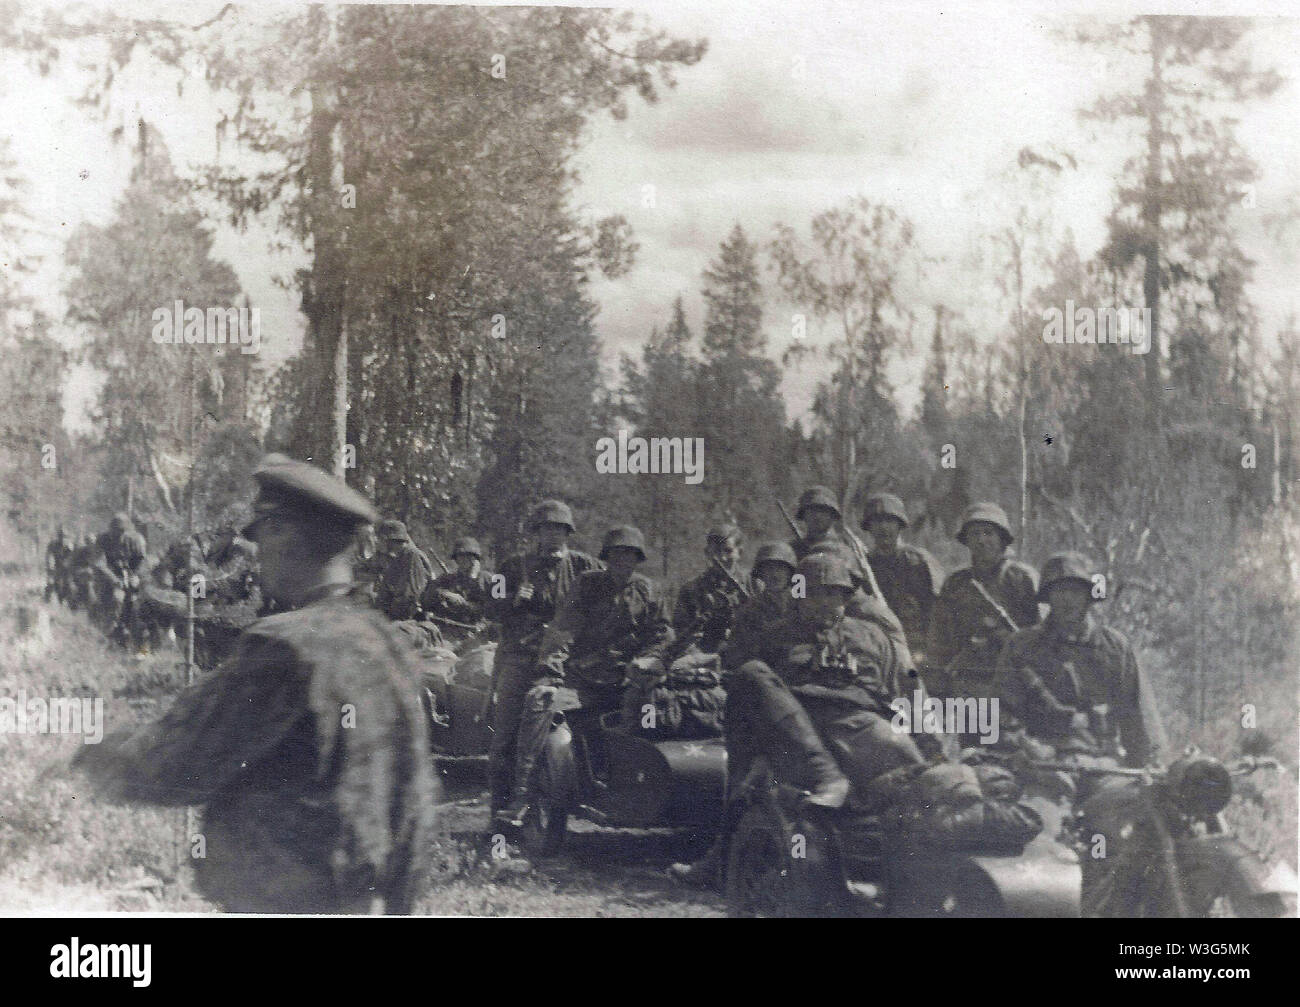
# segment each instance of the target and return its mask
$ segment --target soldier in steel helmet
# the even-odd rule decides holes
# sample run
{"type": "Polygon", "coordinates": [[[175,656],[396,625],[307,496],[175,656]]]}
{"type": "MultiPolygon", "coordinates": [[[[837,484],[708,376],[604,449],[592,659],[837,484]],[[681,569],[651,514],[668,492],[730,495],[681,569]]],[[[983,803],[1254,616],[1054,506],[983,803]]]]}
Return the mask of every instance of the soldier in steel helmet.
{"type": "Polygon", "coordinates": [[[726,714],[729,778],[734,785],[742,779],[756,755],[766,755],[786,780],[809,791],[808,802],[835,808],[844,802],[851,785],[862,786],[879,774],[903,765],[924,762],[924,756],[910,736],[892,730],[892,700],[910,697],[917,684],[894,641],[878,625],[852,616],[845,611],[855,589],[848,568],[837,555],[814,554],[800,561],[794,582],[798,586],[790,615],[771,627],[753,657],[730,674],[726,714]]]}
{"type": "Polygon", "coordinates": [[[481,548],[476,538],[465,536],[454,543],[451,555],[456,568],[431,582],[422,599],[422,609],[442,625],[443,634],[449,639],[464,639],[484,620],[489,598],[492,574],[483,567],[481,548]]]}
{"type": "Polygon", "coordinates": [[[691,651],[703,654],[718,654],[731,635],[735,616],[752,589],[747,573],[739,566],[744,536],[735,524],[725,523],[711,528],[706,537],[705,554],[708,565],[703,572],[680,589],[673,612],[674,650],[679,655],[691,651]]]}
{"type": "MultiPolygon", "coordinates": [[[[1155,696],[1126,636],[1096,620],[1093,607],[1106,597],[1106,581],[1085,556],[1075,551],[1055,554],[1044,564],[1038,598],[1050,606],[1046,620],[1009,637],[998,659],[997,683],[1005,729],[1012,738],[1026,733],[1033,743],[1021,742],[1031,755],[1068,760],[1081,758],[1094,767],[1119,764],[1137,768],[1159,763],[1166,744],[1155,696]]],[[[1149,793],[1131,779],[1096,775],[1081,776],[1076,797],[1083,835],[1104,836],[1108,845],[1106,857],[1083,857],[1083,914],[1128,917],[1148,914],[1150,906],[1171,906],[1177,899],[1168,886],[1168,837],[1150,810],[1149,793]]]]}
{"type": "Polygon", "coordinates": [[[137,606],[142,574],[146,570],[147,546],[144,538],[136,528],[129,515],[124,511],[115,514],[111,520],[109,529],[102,538],[102,568],[105,582],[104,621],[112,639],[125,645],[138,636],[137,606]]]}
{"type": "Polygon", "coordinates": [[[382,573],[376,586],[376,606],[394,621],[418,620],[421,614],[421,599],[433,577],[433,568],[428,556],[412,542],[405,524],[398,520],[385,520],[378,525],[377,534],[386,557],[382,573]]]}
{"type": "Polygon", "coordinates": [[[118,799],[204,808],[194,863],[196,880],[203,893],[229,911],[293,913],[409,912],[426,860],[431,833],[434,789],[418,676],[389,621],[350,594],[356,528],[377,518],[368,500],[318,468],[273,453],[254,472],[259,489],[252,522],[243,532],[258,545],[263,589],[284,611],[258,620],[243,633],[232,659],[185,691],[159,721],[135,732],[114,733],[79,757],[94,778],[118,799]]]}
{"type": "Polygon", "coordinates": [[[607,567],[582,574],[544,635],[538,655],[535,683],[526,697],[518,735],[514,796],[504,818],[516,825],[521,824],[527,809],[531,774],[551,721],[561,685],[575,691],[580,708],[593,714],[619,710],[630,677],[663,674],[664,660],[673,641],[673,631],[661,588],[636,568],[647,559],[642,532],[631,525],[612,528],[604,537],[600,558],[607,567]]]}
{"type": "Polygon", "coordinates": [[[927,658],[927,682],[934,695],[986,698],[993,695],[993,678],[1000,648],[1011,633],[1035,625],[1039,620],[1035,570],[1028,565],[1008,557],[1007,550],[1014,540],[1005,511],[993,502],[973,503],[962,515],[955,538],[969,549],[972,563],[948,576],[932,611],[927,658]]]}
{"type": "Polygon", "coordinates": [[[868,497],[860,526],[873,538],[869,560],[884,599],[901,623],[914,659],[918,664],[923,663],[931,612],[942,582],[942,572],[936,560],[924,548],[901,541],[901,534],[910,524],[902,499],[892,494],[882,493],[868,497]]]}
{"type": "Polygon", "coordinates": [[[817,554],[833,554],[845,565],[853,582],[854,590],[847,607],[849,614],[856,618],[872,622],[885,631],[899,648],[906,666],[911,669],[914,663],[902,623],[883,598],[878,597],[871,591],[869,575],[864,565],[864,555],[855,547],[842,527],[842,513],[831,490],[824,486],[812,486],[801,495],[795,518],[805,523],[805,533],[792,539],[790,544],[798,559],[817,554]]]}
{"type": "Polygon", "coordinates": [[[488,593],[487,608],[489,617],[501,624],[501,637],[494,661],[494,701],[492,711],[492,738],[489,751],[488,775],[493,818],[499,815],[513,796],[517,737],[524,700],[537,677],[538,654],[545,625],[553,620],[579,577],[601,565],[595,558],[570,546],[567,541],[576,530],[570,508],[560,500],[548,499],[537,504],[530,513],[526,527],[533,539],[530,551],[509,557],[500,567],[500,591],[488,593]]]}
{"type": "Polygon", "coordinates": [[[730,668],[738,665],[748,658],[770,627],[788,614],[791,601],[790,585],[798,562],[792,548],[786,542],[765,542],[758,548],[750,574],[750,584],[754,587],[753,595],[737,611],[732,636],[723,653],[724,667],[730,668]]]}
{"type": "Polygon", "coordinates": [[[1139,668],[1133,648],[1122,633],[1097,621],[1092,607],[1106,597],[1106,581],[1078,551],[1055,554],[1044,564],[1038,599],[1050,606],[1046,620],[1009,637],[997,662],[997,685],[1002,707],[1037,741],[1094,755],[1112,754],[1120,756],[1126,765],[1141,767],[1157,760],[1162,746],[1162,725],[1149,683],[1139,668]]]}

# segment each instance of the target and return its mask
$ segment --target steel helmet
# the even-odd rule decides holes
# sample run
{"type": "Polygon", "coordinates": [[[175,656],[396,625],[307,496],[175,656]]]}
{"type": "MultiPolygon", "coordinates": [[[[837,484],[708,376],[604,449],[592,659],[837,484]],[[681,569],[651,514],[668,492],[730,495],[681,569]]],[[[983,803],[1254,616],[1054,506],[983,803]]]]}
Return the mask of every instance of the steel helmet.
{"type": "Polygon", "coordinates": [[[795,517],[802,520],[806,509],[815,506],[824,507],[834,512],[836,519],[840,519],[842,515],[838,502],[834,494],[827,486],[815,485],[806,489],[800,498],[795,517]]]}
{"type": "Polygon", "coordinates": [[[766,562],[778,562],[786,564],[793,573],[799,563],[792,548],[787,542],[768,542],[761,545],[756,553],[752,569],[756,571],[760,565],[766,562]]]}
{"type": "Polygon", "coordinates": [[[1071,580],[1082,583],[1091,589],[1095,572],[1087,557],[1078,552],[1068,551],[1052,555],[1045,563],[1042,569],[1040,586],[1037,595],[1039,601],[1046,602],[1048,589],[1053,584],[1071,580]]]}
{"type": "Polygon", "coordinates": [[[841,588],[852,593],[855,586],[848,567],[840,557],[832,552],[821,552],[808,555],[797,565],[797,574],[804,577],[806,587],[810,589],[814,587],[828,587],[841,588]]]}
{"type": "Polygon", "coordinates": [[[968,506],[961,516],[955,538],[965,546],[967,526],[978,521],[990,524],[997,528],[1003,539],[1004,545],[1009,545],[1015,540],[1010,528],[1009,520],[1004,510],[997,503],[987,502],[978,502],[968,506]]]}
{"type": "Polygon", "coordinates": [[[472,537],[462,537],[455,542],[451,552],[453,558],[460,555],[470,555],[482,559],[482,551],[480,546],[476,539],[472,537]]]}
{"type": "Polygon", "coordinates": [[[600,560],[607,560],[609,552],[612,548],[621,547],[630,548],[636,550],[640,562],[647,558],[644,545],[644,538],[642,532],[634,526],[626,525],[615,527],[609,530],[604,538],[599,556],[600,560]]]}
{"type": "Polygon", "coordinates": [[[860,527],[868,531],[872,520],[881,517],[887,517],[897,519],[904,528],[908,527],[909,522],[903,501],[896,495],[885,493],[871,495],[866,502],[860,527]]]}
{"type": "Polygon", "coordinates": [[[552,523],[566,526],[571,534],[576,530],[571,510],[564,502],[554,499],[549,499],[541,502],[535,506],[530,514],[527,527],[529,531],[533,531],[540,525],[544,523],[552,523]]]}

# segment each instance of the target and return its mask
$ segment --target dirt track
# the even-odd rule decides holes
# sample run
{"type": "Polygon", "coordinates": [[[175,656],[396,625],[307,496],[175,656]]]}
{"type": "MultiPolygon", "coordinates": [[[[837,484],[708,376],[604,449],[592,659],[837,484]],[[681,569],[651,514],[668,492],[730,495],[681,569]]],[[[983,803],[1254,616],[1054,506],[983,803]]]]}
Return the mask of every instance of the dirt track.
{"type": "Polygon", "coordinates": [[[438,809],[439,834],[433,889],[419,904],[423,912],[506,915],[725,916],[721,897],[689,891],[676,884],[664,873],[671,862],[703,855],[712,837],[687,831],[607,829],[571,820],[565,846],[557,856],[538,863],[495,857],[488,827],[487,793],[484,788],[481,763],[461,762],[442,764],[443,798],[438,809]]]}

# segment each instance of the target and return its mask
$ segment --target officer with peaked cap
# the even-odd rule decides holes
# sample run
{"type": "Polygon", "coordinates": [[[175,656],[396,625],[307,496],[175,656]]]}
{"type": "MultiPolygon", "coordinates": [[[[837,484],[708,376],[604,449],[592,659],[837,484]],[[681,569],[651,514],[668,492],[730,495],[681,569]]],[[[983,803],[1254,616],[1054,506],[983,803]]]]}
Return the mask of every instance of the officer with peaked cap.
{"type": "Polygon", "coordinates": [[[260,619],[244,632],[230,661],[180,694],[162,719],[138,731],[115,734],[85,749],[79,760],[113,798],[204,809],[199,834],[192,837],[196,881],[206,896],[229,911],[292,913],[409,912],[427,859],[435,788],[428,760],[427,728],[407,647],[382,616],[351,596],[351,559],[357,528],[377,518],[369,500],[319,469],[274,453],[254,473],[259,489],[252,522],[242,531],[258,545],[263,589],[285,611],[260,619]]]}
{"type": "Polygon", "coordinates": [[[531,549],[507,558],[500,568],[496,591],[490,591],[487,606],[488,616],[501,624],[501,639],[494,660],[494,700],[492,708],[492,738],[489,751],[488,774],[493,820],[497,819],[513,795],[516,743],[524,700],[537,677],[537,660],[544,627],[551,621],[580,576],[601,566],[595,558],[567,544],[575,529],[572,512],[564,502],[550,498],[537,504],[531,511],[525,526],[532,538],[531,549]]]}
{"type": "Polygon", "coordinates": [[[514,794],[505,817],[515,825],[521,824],[528,808],[530,778],[551,721],[561,685],[575,691],[581,708],[596,713],[619,710],[628,676],[663,670],[663,661],[674,639],[664,596],[658,584],[636,570],[647,559],[642,532],[634,526],[616,526],[604,536],[600,558],[608,567],[581,574],[543,637],[538,654],[535,683],[526,696],[519,729],[514,794]]]}
{"type": "Polygon", "coordinates": [[[1005,555],[1014,539],[1006,513],[996,503],[980,502],[970,505],[961,516],[955,538],[970,550],[971,565],[956,571],[947,578],[932,611],[927,658],[927,682],[935,695],[986,698],[993,694],[993,678],[1000,649],[1010,634],[1039,622],[1036,575],[1032,567],[1005,555]]]}
{"type": "Polygon", "coordinates": [[[869,560],[884,599],[901,623],[915,661],[922,664],[932,608],[943,580],[941,569],[935,559],[921,547],[901,541],[901,532],[910,525],[902,499],[892,494],[882,493],[868,497],[860,526],[873,537],[869,560]]]}

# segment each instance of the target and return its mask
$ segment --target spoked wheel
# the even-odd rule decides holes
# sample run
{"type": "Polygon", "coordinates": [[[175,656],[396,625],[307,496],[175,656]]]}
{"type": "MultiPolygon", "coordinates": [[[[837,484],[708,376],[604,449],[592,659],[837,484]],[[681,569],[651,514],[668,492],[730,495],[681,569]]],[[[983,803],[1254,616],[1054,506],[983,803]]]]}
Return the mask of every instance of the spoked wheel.
{"type": "Polygon", "coordinates": [[[816,917],[837,915],[845,900],[842,882],[829,861],[829,839],[821,829],[804,823],[791,827],[777,812],[757,804],[744,813],[733,832],[728,851],[726,894],[729,914],[735,917],[816,917]]]}

